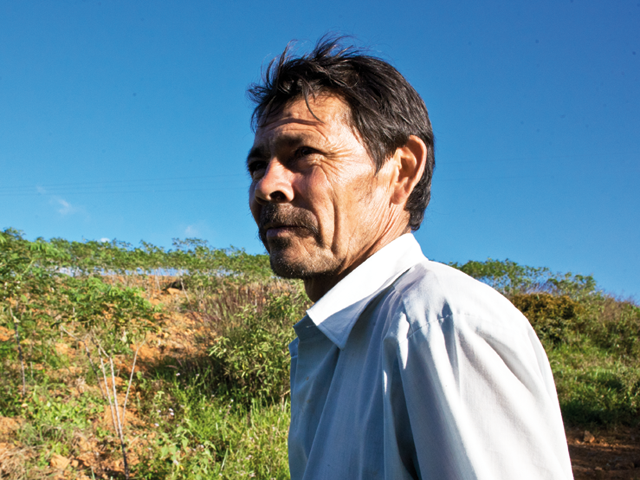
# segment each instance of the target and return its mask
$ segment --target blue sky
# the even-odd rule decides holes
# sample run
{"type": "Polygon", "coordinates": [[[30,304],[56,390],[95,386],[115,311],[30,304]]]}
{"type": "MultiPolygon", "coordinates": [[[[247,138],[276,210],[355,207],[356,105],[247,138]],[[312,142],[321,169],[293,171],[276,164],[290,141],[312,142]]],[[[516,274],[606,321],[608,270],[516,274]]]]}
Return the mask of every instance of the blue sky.
{"type": "Polygon", "coordinates": [[[218,247],[239,246],[253,253],[263,252],[247,204],[248,179],[243,162],[254,138],[248,124],[252,106],[244,94],[249,83],[258,79],[262,66],[296,38],[301,49],[310,48],[318,37],[329,31],[355,36],[353,41],[394,64],[424,97],[436,134],[436,167],[431,204],[417,236],[427,257],[446,262],[508,258],[522,264],[547,267],[554,271],[593,274],[601,286],[614,294],[640,296],[640,1],[557,0],[366,2],[359,0],[242,2],[186,1],[58,1],[0,2],[0,228],[12,227],[23,230],[28,238],[117,239],[137,244],[140,239],[169,248],[172,238],[199,237],[218,247]]]}

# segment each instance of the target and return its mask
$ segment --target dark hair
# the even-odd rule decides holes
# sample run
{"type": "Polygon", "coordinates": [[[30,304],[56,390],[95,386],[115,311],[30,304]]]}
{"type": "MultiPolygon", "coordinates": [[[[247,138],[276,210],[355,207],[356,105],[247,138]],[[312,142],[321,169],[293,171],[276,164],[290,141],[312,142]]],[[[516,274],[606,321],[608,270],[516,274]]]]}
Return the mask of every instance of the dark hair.
{"type": "Polygon", "coordinates": [[[248,90],[248,95],[256,105],[252,117],[252,126],[255,130],[268,118],[294,100],[304,98],[309,108],[309,97],[326,93],[340,97],[350,108],[350,124],[361,137],[369,154],[375,162],[377,172],[396,150],[408,142],[410,135],[415,135],[424,141],[428,149],[425,172],[409,197],[405,208],[410,214],[409,225],[414,232],[419,228],[430,199],[431,180],[435,164],[434,151],[434,138],[426,107],[421,97],[400,73],[388,63],[380,59],[366,54],[352,46],[341,46],[342,38],[324,36],[320,39],[311,53],[300,56],[291,56],[289,45],[281,55],[270,62],[263,74],[262,83],[253,83],[248,90]]]}

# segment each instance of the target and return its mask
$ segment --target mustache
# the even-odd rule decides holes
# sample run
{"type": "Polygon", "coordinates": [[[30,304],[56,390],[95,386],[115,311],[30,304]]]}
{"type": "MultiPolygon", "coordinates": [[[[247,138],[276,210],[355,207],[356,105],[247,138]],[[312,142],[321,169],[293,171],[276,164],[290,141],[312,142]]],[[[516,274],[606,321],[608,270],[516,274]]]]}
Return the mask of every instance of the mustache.
{"type": "Polygon", "coordinates": [[[261,211],[258,226],[261,239],[265,240],[266,230],[277,226],[286,226],[301,227],[309,230],[311,234],[315,236],[319,235],[319,230],[314,216],[309,211],[302,209],[293,207],[289,205],[285,206],[280,204],[269,203],[264,205],[261,211]]]}

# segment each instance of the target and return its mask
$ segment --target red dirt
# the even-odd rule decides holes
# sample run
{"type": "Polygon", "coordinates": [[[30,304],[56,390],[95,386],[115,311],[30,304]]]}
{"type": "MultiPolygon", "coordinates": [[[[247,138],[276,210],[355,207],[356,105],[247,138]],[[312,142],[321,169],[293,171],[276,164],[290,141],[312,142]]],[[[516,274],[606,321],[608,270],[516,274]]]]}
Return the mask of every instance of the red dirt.
{"type": "Polygon", "coordinates": [[[640,480],[640,428],[616,427],[611,429],[591,432],[576,428],[567,428],[567,437],[575,480],[592,479],[640,480]]]}

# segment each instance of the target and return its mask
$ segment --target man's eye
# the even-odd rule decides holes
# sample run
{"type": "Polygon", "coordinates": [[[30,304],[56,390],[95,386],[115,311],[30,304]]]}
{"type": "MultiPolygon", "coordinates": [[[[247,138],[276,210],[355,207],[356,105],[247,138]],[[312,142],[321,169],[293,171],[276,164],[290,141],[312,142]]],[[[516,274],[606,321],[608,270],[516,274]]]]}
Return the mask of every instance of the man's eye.
{"type": "Polygon", "coordinates": [[[248,164],[248,170],[250,175],[254,180],[260,177],[264,171],[266,167],[266,162],[264,161],[255,161],[248,164]]]}
{"type": "Polygon", "coordinates": [[[310,155],[316,152],[313,148],[304,146],[306,147],[301,147],[296,150],[296,156],[298,157],[302,157],[310,155]]]}

